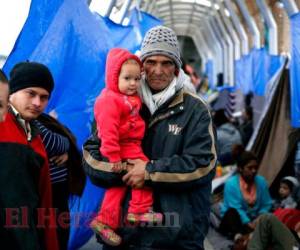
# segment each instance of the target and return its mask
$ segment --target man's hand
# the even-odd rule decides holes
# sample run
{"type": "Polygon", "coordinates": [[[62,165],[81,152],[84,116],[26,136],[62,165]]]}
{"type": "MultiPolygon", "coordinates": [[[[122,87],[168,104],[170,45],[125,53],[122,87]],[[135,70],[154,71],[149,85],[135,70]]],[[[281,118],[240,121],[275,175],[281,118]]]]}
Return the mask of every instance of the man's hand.
{"type": "Polygon", "coordinates": [[[127,174],[123,176],[123,180],[125,183],[133,188],[141,188],[144,186],[145,176],[145,170],[147,162],[140,159],[136,159],[134,160],[129,160],[127,161],[128,169],[127,167],[128,172],[127,174]]]}
{"type": "Polygon", "coordinates": [[[113,167],[112,165],[112,171],[116,173],[121,173],[122,169],[123,171],[122,162],[120,161],[118,162],[112,163],[113,167]]]}
{"type": "Polygon", "coordinates": [[[251,229],[254,230],[256,225],[256,221],[252,221],[254,222],[250,222],[246,225],[251,229]]]}
{"type": "Polygon", "coordinates": [[[55,156],[49,159],[50,162],[53,163],[58,166],[63,165],[68,159],[68,153],[64,153],[64,154],[57,156],[55,156]]]}

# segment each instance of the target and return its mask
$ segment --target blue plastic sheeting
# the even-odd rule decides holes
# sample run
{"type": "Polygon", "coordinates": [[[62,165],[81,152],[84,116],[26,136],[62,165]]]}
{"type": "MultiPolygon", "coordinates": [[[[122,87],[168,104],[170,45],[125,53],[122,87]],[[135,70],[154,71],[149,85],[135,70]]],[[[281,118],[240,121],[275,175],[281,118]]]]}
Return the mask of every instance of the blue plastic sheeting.
{"type": "Polygon", "coordinates": [[[290,76],[290,80],[291,106],[291,123],[292,127],[299,128],[300,126],[300,42],[299,44],[300,38],[300,13],[297,13],[290,18],[291,24],[291,42],[292,46],[291,53],[290,76]]]}
{"type": "Polygon", "coordinates": [[[236,91],[236,87],[234,86],[220,86],[222,87],[217,87],[216,90],[221,93],[221,92],[225,91],[229,91],[227,92],[232,93],[236,91]]]}
{"type": "Polygon", "coordinates": [[[81,247],[93,236],[93,232],[89,227],[89,223],[93,217],[97,214],[99,206],[101,202],[104,195],[105,189],[99,188],[92,184],[88,178],[87,179],[86,186],[80,199],[76,196],[72,196],[69,201],[71,217],[71,221],[70,236],[69,240],[68,249],[73,250],[77,249],[81,247]]]}
{"type": "Polygon", "coordinates": [[[113,32],[112,36],[113,40],[113,47],[120,47],[124,48],[124,47],[131,51],[133,53],[135,53],[140,47],[141,42],[139,38],[140,36],[138,32],[140,31],[136,31],[134,26],[130,25],[129,26],[125,26],[115,23],[111,20],[108,18],[104,18],[100,16],[99,17],[99,21],[104,22],[107,28],[105,32],[108,34],[113,32]]]}
{"type": "Polygon", "coordinates": [[[252,55],[252,59],[253,81],[253,91],[255,94],[263,96],[265,91],[265,87],[267,82],[267,72],[266,65],[268,58],[266,51],[263,47],[262,49],[254,49],[251,51],[252,55]]]}
{"type": "Polygon", "coordinates": [[[249,55],[245,55],[238,60],[235,61],[235,80],[237,89],[241,89],[241,91],[245,94],[250,93],[248,92],[253,91],[253,85],[252,62],[252,53],[247,54],[249,55]]]}
{"type": "Polygon", "coordinates": [[[263,49],[257,49],[252,51],[253,55],[252,60],[253,58],[253,92],[257,95],[263,96],[265,93],[266,88],[269,83],[270,80],[274,75],[281,67],[281,66],[284,62],[283,57],[268,54],[268,53],[265,48],[261,48],[263,49]]]}
{"type": "Polygon", "coordinates": [[[34,0],[31,5],[29,16],[23,28],[16,45],[15,48],[9,56],[4,68],[6,69],[18,62],[26,60],[42,62],[50,68],[55,80],[55,87],[48,105],[47,111],[55,111],[60,121],[68,126],[76,136],[80,147],[83,142],[90,133],[90,125],[93,103],[95,98],[104,85],[104,77],[105,59],[109,48],[113,47],[112,34],[102,31],[106,29],[105,22],[100,22],[89,10],[87,5],[84,0],[75,1],[65,0],[60,6],[60,8],[52,8],[52,1],[40,1],[34,0]],[[51,17],[51,23],[47,22],[45,26],[45,13],[51,17]],[[26,56],[22,51],[24,47],[31,47],[26,56]],[[41,36],[37,36],[32,30],[41,30],[41,36]]]}
{"type": "Polygon", "coordinates": [[[213,89],[215,87],[214,78],[213,62],[212,60],[208,60],[206,63],[205,68],[205,74],[208,78],[208,82],[211,89],[213,89]]]}
{"type": "Polygon", "coordinates": [[[250,53],[235,62],[235,70],[236,84],[237,88],[241,89],[244,94],[251,92],[263,96],[265,93],[266,87],[272,77],[279,69],[284,61],[282,57],[278,56],[273,56],[269,55],[265,48],[259,49],[252,49],[250,53]]]}
{"type": "Polygon", "coordinates": [[[30,13],[25,23],[23,28],[16,41],[14,47],[5,64],[3,69],[8,76],[10,71],[16,62],[23,61],[29,58],[32,53],[46,32],[54,17],[57,11],[63,2],[63,0],[32,0],[29,12],[30,13]],[[45,11],[39,11],[43,9],[45,11]]]}

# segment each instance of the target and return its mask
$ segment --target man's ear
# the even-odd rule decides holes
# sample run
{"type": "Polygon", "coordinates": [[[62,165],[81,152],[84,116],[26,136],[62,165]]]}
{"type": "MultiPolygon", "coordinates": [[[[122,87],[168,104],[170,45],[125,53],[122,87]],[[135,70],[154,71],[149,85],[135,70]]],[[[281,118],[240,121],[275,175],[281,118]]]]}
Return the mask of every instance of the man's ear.
{"type": "Polygon", "coordinates": [[[177,67],[175,70],[175,76],[178,76],[180,71],[177,67]]]}

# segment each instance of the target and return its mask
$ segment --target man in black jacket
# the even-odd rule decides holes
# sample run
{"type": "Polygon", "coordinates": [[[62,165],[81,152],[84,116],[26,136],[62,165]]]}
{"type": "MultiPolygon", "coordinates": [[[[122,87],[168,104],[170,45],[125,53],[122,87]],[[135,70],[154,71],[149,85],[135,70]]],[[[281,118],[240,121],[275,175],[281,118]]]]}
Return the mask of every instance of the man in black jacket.
{"type": "MultiPolygon", "coordinates": [[[[154,200],[154,211],[164,213],[164,221],[162,225],[142,225],[135,227],[122,226],[119,232],[123,240],[123,245],[119,248],[104,246],[104,249],[189,249],[193,250],[203,249],[203,242],[209,228],[209,219],[211,183],[214,173],[216,158],[215,133],[213,128],[211,116],[205,103],[197,96],[186,90],[189,83],[187,78],[180,69],[181,63],[177,38],[173,30],[163,26],[158,26],[148,31],[143,41],[141,51],[141,59],[143,63],[145,74],[142,81],[140,93],[144,104],[142,114],[147,124],[147,128],[143,143],[144,153],[151,159],[148,163],[137,159],[128,160],[127,174],[119,175],[108,172],[103,162],[95,160],[95,155],[85,147],[84,157],[89,167],[85,167],[93,182],[102,186],[112,186],[121,184],[121,180],[129,186],[136,188],[146,185],[152,187],[154,200]]],[[[128,198],[124,203],[124,214],[128,206],[128,198]]]]}

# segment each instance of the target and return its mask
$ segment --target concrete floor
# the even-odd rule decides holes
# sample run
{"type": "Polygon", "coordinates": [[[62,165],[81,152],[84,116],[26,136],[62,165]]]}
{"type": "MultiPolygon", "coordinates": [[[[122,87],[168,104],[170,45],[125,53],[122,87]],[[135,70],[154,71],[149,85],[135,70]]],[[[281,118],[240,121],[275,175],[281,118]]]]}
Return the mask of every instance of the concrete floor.
{"type": "MultiPolygon", "coordinates": [[[[93,236],[84,246],[79,249],[80,250],[102,250],[102,246],[101,245],[97,243],[96,238],[93,236]]],[[[214,249],[211,244],[210,244],[208,240],[205,240],[204,243],[205,250],[214,250],[214,249]]]]}

